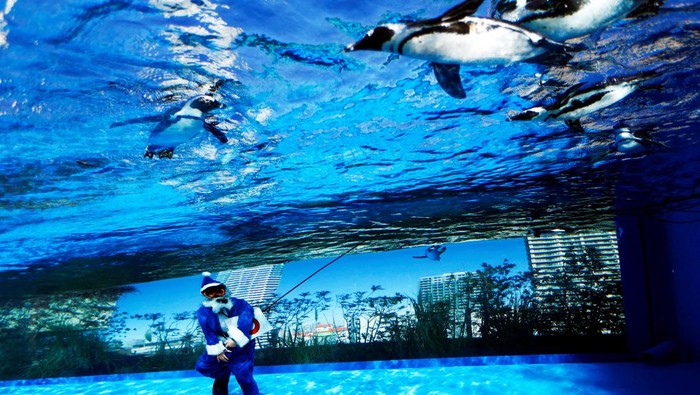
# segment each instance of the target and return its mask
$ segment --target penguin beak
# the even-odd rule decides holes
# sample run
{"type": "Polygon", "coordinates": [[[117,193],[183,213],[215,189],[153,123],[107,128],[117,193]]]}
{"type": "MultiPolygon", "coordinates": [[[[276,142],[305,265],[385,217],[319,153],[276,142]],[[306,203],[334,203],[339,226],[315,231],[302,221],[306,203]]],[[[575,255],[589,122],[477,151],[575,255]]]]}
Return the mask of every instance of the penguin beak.
{"type": "Polygon", "coordinates": [[[360,40],[345,47],[345,52],[351,52],[363,50],[381,51],[382,42],[379,42],[370,36],[366,36],[360,40]]]}
{"type": "Polygon", "coordinates": [[[531,120],[538,116],[539,112],[534,111],[530,110],[525,111],[510,117],[509,119],[512,120],[531,120]]]}
{"type": "Polygon", "coordinates": [[[362,50],[383,51],[383,45],[392,39],[395,34],[394,30],[386,26],[379,26],[369,31],[363,38],[356,42],[345,47],[345,52],[362,50]]]}

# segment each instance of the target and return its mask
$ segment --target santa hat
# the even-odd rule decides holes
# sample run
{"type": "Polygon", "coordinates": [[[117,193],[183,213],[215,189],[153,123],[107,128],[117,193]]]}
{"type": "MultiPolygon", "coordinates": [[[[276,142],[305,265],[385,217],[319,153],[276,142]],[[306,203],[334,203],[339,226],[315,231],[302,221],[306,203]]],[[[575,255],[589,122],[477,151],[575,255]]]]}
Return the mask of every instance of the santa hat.
{"type": "Polygon", "coordinates": [[[210,288],[223,285],[225,286],[224,284],[213,279],[210,272],[204,272],[201,274],[205,277],[203,277],[202,285],[200,291],[202,294],[206,289],[210,288]]]}

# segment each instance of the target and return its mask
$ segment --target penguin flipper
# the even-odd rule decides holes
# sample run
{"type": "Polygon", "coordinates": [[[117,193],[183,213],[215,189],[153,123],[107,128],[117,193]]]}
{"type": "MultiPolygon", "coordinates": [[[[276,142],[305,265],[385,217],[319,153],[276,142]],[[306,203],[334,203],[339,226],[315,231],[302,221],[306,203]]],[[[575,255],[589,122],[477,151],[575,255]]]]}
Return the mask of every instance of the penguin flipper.
{"type": "Polygon", "coordinates": [[[467,97],[462,85],[459,73],[460,65],[454,64],[431,63],[435,75],[438,82],[445,92],[454,98],[463,99],[467,97]]]}
{"type": "Polygon", "coordinates": [[[474,14],[482,4],[484,0],[467,0],[453,7],[440,16],[441,21],[446,21],[455,18],[460,18],[474,14]]]}
{"type": "Polygon", "coordinates": [[[654,140],[648,140],[650,144],[656,147],[671,148],[670,146],[662,142],[661,142],[654,140]]]}
{"type": "Polygon", "coordinates": [[[216,127],[216,123],[212,122],[205,121],[204,124],[204,128],[220,141],[222,143],[226,143],[228,140],[226,136],[222,131],[217,128],[216,127]]]}
{"type": "Polygon", "coordinates": [[[167,117],[163,115],[158,115],[154,116],[149,116],[137,118],[119,122],[112,123],[109,128],[112,128],[130,125],[140,123],[146,123],[159,122],[163,121],[167,117]]]}
{"type": "Polygon", "coordinates": [[[439,17],[416,21],[406,22],[410,26],[416,27],[423,26],[430,26],[453,20],[457,20],[470,15],[474,14],[481,5],[484,0],[467,0],[448,10],[439,17]]]}
{"type": "Polygon", "coordinates": [[[655,15],[659,12],[659,8],[663,5],[664,1],[662,0],[648,0],[642,4],[629,14],[626,18],[631,18],[646,17],[655,15]]]}
{"type": "Polygon", "coordinates": [[[671,148],[667,144],[657,141],[653,139],[651,134],[651,130],[642,129],[634,133],[635,139],[651,147],[657,147],[671,148]]]}
{"type": "Polygon", "coordinates": [[[580,82],[573,85],[568,88],[561,94],[556,102],[550,106],[555,107],[562,103],[566,102],[567,101],[583,87],[587,84],[584,82],[580,82]]]}

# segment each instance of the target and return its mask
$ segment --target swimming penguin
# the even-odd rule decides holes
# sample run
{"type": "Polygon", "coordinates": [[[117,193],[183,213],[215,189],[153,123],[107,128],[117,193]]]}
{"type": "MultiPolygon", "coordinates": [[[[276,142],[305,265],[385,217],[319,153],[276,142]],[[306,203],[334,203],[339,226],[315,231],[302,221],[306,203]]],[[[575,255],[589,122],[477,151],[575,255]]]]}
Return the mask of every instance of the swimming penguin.
{"type": "Polygon", "coordinates": [[[565,0],[553,1],[531,0],[494,0],[492,15],[493,18],[510,22],[537,32],[553,40],[562,41],[588,35],[633,14],[645,12],[651,12],[662,4],[662,0],[565,0]]]}
{"type": "Polygon", "coordinates": [[[216,127],[217,123],[214,119],[208,119],[207,115],[214,110],[225,108],[225,104],[220,103],[212,94],[206,94],[193,97],[181,107],[172,110],[163,115],[141,118],[124,122],[115,123],[110,126],[113,127],[145,122],[158,122],[150,135],[144,157],[172,158],[176,146],[186,142],[200,132],[203,128],[212,134],[222,143],[226,143],[228,139],[224,133],[216,127]]]}
{"type": "Polygon", "coordinates": [[[404,23],[393,23],[379,26],[371,30],[360,40],[346,47],[345,51],[369,50],[391,52],[419,59],[430,61],[438,82],[447,93],[456,98],[466,98],[458,72],[461,64],[489,65],[505,65],[521,61],[550,64],[567,62],[571,57],[569,53],[572,48],[544,37],[539,34],[506,22],[471,16],[482,1],[468,1],[449,10],[438,18],[404,23]]]}
{"type": "Polygon", "coordinates": [[[447,247],[439,244],[434,244],[426,249],[424,255],[420,256],[413,256],[413,258],[419,259],[423,259],[425,258],[436,261],[440,261],[442,254],[446,251],[447,247]]]}
{"type": "Polygon", "coordinates": [[[216,100],[212,95],[201,95],[191,99],[181,108],[171,113],[164,119],[158,123],[151,133],[144,157],[152,158],[156,155],[160,158],[172,158],[176,146],[189,140],[201,131],[202,127],[213,135],[222,143],[226,143],[228,140],[224,133],[216,128],[216,121],[205,118],[211,111],[225,107],[225,105],[216,100]]]}
{"type": "Polygon", "coordinates": [[[632,132],[629,127],[620,124],[615,129],[615,137],[614,150],[620,153],[634,155],[644,154],[655,148],[663,147],[667,147],[665,144],[652,140],[648,134],[644,131],[632,132]]]}
{"type": "Polygon", "coordinates": [[[653,72],[646,72],[632,76],[611,78],[595,84],[578,83],[568,89],[550,105],[534,107],[509,118],[512,120],[564,120],[568,126],[575,130],[582,131],[579,118],[607,107],[623,99],[633,92],[638,89],[640,83],[656,74],[653,72]]]}

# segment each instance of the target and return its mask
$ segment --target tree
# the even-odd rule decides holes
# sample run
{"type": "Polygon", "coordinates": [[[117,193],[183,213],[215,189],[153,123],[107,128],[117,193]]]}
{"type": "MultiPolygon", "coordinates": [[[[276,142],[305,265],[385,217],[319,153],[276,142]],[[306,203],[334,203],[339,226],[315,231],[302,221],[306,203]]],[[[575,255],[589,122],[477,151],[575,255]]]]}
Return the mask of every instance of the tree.
{"type": "Polygon", "coordinates": [[[372,285],[370,293],[360,291],[350,294],[339,294],[337,300],[348,328],[350,343],[361,342],[365,343],[388,340],[396,336],[397,325],[400,311],[406,308],[404,301],[408,298],[398,292],[393,295],[382,295],[372,296],[378,291],[382,291],[383,287],[379,285],[372,285]]]}
{"type": "MultiPolygon", "coordinates": [[[[341,294],[337,296],[337,301],[341,308],[342,314],[347,324],[349,339],[350,343],[358,343],[361,339],[361,325],[360,318],[367,313],[368,305],[365,300],[365,296],[366,292],[358,291],[351,294],[341,294]]],[[[373,285],[372,290],[380,289],[373,285]]]]}
{"type": "Polygon", "coordinates": [[[515,334],[521,335],[529,335],[533,333],[532,325],[536,318],[534,302],[534,293],[532,289],[532,273],[522,273],[511,275],[510,271],[516,266],[506,260],[501,265],[493,266],[487,263],[482,263],[482,268],[475,272],[475,282],[474,289],[476,293],[477,316],[480,321],[480,333],[482,338],[501,338],[511,336],[515,334]]]}
{"type": "Polygon", "coordinates": [[[280,300],[270,311],[268,319],[273,327],[278,328],[279,334],[274,341],[283,347],[290,347],[304,344],[304,326],[310,318],[312,313],[316,314],[328,308],[330,302],[329,291],[317,291],[313,295],[309,292],[302,293],[297,297],[292,300],[280,300]]]}
{"type": "Polygon", "coordinates": [[[366,316],[367,325],[365,333],[363,335],[365,342],[384,341],[391,339],[391,324],[397,322],[399,311],[404,307],[403,303],[406,297],[398,292],[390,296],[378,296],[370,298],[367,302],[370,309],[367,318],[366,316]]]}
{"type": "Polygon", "coordinates": [[[486,263],[482,263],[482,269],[477,270],[475,273],[477,296],[476,300],[478,305],[477,314],[480,320],[480,334],[482,338],[495,337],[498,327],[498,323],[507,312],[507,307],[505,302],[506,296],[506,292],[509,286],[508,275],[514,264],[508,263],[506,259],[503,264],[495,267],[486,263]]]}
{"type": "Polygon", "coordinates": [[[448,293],[450,297],[447,301],[450,313],[450,318],[447,326],[449,338],[473,338],[473,315],[476,304],[475,292],[476,286],[476,277],[471,273],[466,273],[462,276],[449,275],[447,287],[452,291],[448,293]]]}
{"type": "Polygon", "coordinates": [[[441,355],[445,353],[447,348],[448,332],[446,323],[450,320],[450,311],[449,302],[445,301],[439,301],[435,302],[427,301],[419,301],[411,299],[412,304],[416,319],[414,328],[407,328],[405,341],[417,349],[441,355]]]}
{"type": "Polygon", "coordinates": [[[542,280],[537,285],[544,289],[546,284],[550,290],[542,295],[541,308],[543,319],[538,329],[539,333],[548,334],[558,333],[568,335],[594,335],[607,333],[616,334],[623,333],[624,329],[621,285],[618,271],[606,268],[599,252],[595,247],[587,246],[580,249],[571,248],[566,252],[563,264],[554,271],[549,278],[542,280]]]}

